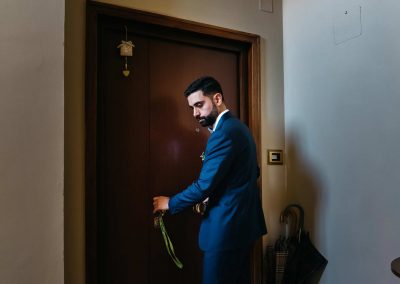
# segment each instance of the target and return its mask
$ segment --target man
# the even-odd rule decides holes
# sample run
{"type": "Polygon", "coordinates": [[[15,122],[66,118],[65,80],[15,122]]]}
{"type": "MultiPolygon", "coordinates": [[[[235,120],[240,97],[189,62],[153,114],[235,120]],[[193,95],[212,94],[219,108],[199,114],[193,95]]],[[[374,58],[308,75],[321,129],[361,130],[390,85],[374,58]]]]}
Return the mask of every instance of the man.
{"type": "Polygon", "coordinates": [[[257,162],[255,143],[248,128],[230,113],[225,104],[222,90],[220,85],[213,77],[203,77],[194,81],[183,94],[187,97],[188,105],[193,111],[193,115],[203,127],[209,127],[212,133],[208,140],[203,158],[203,165],[198,179],[181,192],[171,197],[159,196],[153,198],[154,213],[168,209],[170,214],[175,214],[208,198],[199,233],[199,246],[204,251],[203,266],[203,284],[243,284],[250,283],[250,257],[254,242],[267,232],[257,185],[257,180],[259,173],[257,162]]]}

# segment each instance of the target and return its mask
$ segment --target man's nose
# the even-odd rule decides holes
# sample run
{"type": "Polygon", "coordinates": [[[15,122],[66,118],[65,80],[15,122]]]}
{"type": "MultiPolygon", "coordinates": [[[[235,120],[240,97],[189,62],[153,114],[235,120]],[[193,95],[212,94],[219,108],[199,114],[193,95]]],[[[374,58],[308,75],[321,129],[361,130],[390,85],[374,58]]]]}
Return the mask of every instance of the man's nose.
{"type": "Polygon", "coordinates": [[[200,114],[199,113],[198,109],[194,108],[193,111],[193,116],[196,117],[200,114]]]}

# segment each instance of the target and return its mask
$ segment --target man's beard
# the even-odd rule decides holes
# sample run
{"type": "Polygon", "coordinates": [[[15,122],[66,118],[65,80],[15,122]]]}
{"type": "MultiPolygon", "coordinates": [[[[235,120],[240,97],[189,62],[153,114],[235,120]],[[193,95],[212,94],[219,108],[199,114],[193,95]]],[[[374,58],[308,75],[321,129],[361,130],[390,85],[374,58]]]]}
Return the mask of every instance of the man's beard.
{"type": "Polygon", "coordinates": [[[201,126],[206,127],[212,126],[215,122],[218,116],[218,112],[217,108],[213,103],[213,107],[209,115],[204,117],[199,117],[198,120],[201,126]]]}

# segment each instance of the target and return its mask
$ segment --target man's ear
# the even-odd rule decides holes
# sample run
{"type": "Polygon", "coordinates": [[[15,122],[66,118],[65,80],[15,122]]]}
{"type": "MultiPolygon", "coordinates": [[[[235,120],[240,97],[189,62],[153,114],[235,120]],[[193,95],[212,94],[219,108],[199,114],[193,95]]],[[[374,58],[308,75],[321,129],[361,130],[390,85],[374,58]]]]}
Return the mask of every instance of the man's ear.
{"type": "Polygon", "coordinates": [[[223,102],[222,98],[222,94],[220,93],[215,93],[213,96],[213,100],[215,105],[218,106],[220,106],[223,102]]]}

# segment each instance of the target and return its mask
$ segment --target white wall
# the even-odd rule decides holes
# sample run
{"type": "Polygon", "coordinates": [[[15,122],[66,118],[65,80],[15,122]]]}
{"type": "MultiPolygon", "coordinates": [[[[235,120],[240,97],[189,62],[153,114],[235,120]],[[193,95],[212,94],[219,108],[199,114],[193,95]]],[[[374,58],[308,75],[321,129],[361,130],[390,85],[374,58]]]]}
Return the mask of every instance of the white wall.
{"type": "Polygon", "coordinates": [[[3,0],[0,3],[0,161],[0,282],[10,284],[18,283],[47,284],[63,283],[63,114],[63,80],[64,0],[19,1],[3,0]]]}
{"type": "Polygon", "coordinates": [[[398,279],[390,272],[390,261],[400,256],[399,242],[400,238],[400,189],[400,110],[400,54],[399,19],[400,2],[396,0],[378,1],[368,0],[358,1],[284,0],[283,5],[285,115],[286,147],[288,154],[287,179],[289,200],[302,203],[306,210],[306,229],[310,230],[315,243],[330,261],[320,283],[338,284],[343,283],[398,283],[398,279]],[[361,22],[357,12],[356,6],[361,7],[361,22]],[[338,43],[347,38],[353,39],[338,43]]]}

